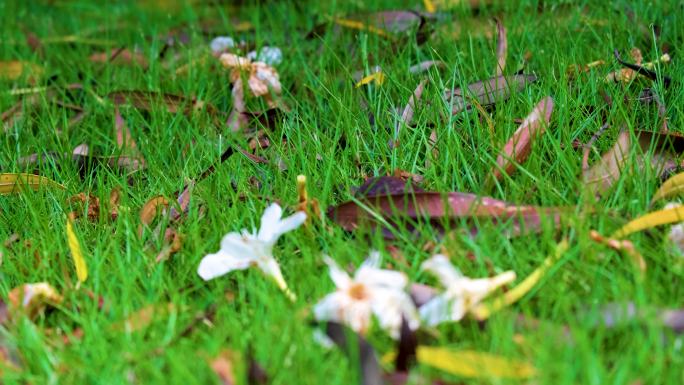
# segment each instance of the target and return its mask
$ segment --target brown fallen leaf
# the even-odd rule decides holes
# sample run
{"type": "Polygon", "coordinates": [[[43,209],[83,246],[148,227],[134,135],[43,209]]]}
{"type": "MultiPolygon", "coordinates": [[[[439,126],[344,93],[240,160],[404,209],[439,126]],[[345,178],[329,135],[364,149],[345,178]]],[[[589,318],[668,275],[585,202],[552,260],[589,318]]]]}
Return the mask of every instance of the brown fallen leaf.
{"type": "MultiPolygon", "coordinates": [[[[516,235],[521,233],[540,230],[544,218],[550,218],[556,227],[560,224],[561,216],[570,210],[556,207],[518,206],[488,197],[481,197],[473,194],[457,192],[442,193],[438,192],[415,192],[384,195],[377,195],[346,202],[329,209],[328,217],[347,231],[352,231],[365,224],[375,227],[379,224],[384,225],[394,223],[401,219],[416,220],[423,218],[429,220],[433,226],[438,227],[446,221],[454,222],[460,219],[486,219],[496,222],[514,221],[514,228],[510,235],[516,235]]],[[[384,235],[391,237],[390,233],[384,235]]],[[[471,229],[476,232],[475,228],[471,229]]]]}
{"type": "Polygon", "coordinates": [[[486,107],[494,104],[498,101],[502,101],[510,98],[513,93],[520,91],[525,88],[528,84],[535,82],[537,78],[533,75],[517,74],[508,76],[499,76],[486,80],[473,83],[469,85],[464,89],[458,88],[453,90],[449,90],[444,93],[444,97],[447,105],[451,106],[451,110],[453,115],[472,108],[471,99],[477,100],[481,105],[486,107]]]}
{"type": "Polygon", "coordinates": [[[395,126],[394,135],[394,139],[390,143],[390,148],[394,148],[398,147],[399,143],[399,138],[400,130],[402,126],[410,126],[412,121],[416,105],[419,102],[424,90],[424,88],[428,80],[429,79],[423,79],[418,85],[409,99],[407,104],[404,109],[400,118],[397,122],[395,126]]]}
{"type": "Polygon", "coordinates": [[[220,380],[222,385],[233,385],[237,384],[236,379],[236,361],[240,360],[239,354],[231,350],[222,350],[217,357],[210,360],[209,364],[214,372],[220,380]]]}
{"type": "Polygon", "coordinates": [[[182,113],[188,115],[196,111],[205,110],[211,114],[215,114],[219,111],[212,105],[203,101],[178,95],[149,91],[123,90],[119,91],[114,91],[108,94],[107,98],[112,101],[115,105],[122,105],[129,104],[138,109],[152,111],[158,105],[162,105],[170,113],[182,113]]]}
{"type": "Polygon", "coordinates": [[[502,76],[506,65],[507,49],[508,46],[507,41],[507,37],[506,30],[501,20],[497,18],[495,18],[497,29],[497,57],[496,76],[502,76]]]}
{"type": "Polygon", "coordinates": [[[554,105],[553,99],[548,95],[538,103],[507,142],[498,156],[496,161],[496,165],[492,172],[494,179],[499,180],[503,177],[504,173],[510,175],[517,169],[516,165],[524,162],[530,154],[533,142],[545,132],[550,120],[554,105]]]}
{"type": "Polygon", "coordinates": [[[120,49],[115,49],[108,52],[100,52],[92,54],[89,58],[90,61],[94,63],[109,63],[117,65],[129,65],[138,66],[144,68],[148,68],[148,63],[144,55],[138,52],[133,52],[125,48],[120,49]]]}
{"type": "Polygon", "coordinates": [[[166,317],[171,313],[176,312],[179,310],[173,303],[168,303],[164,304],[154,304],[148,305],[128,315],[126,319],[112,325],[112,329],[115,331],[125,331],[129,333],[139,331],[145,329],[156,320],[166,317]]]}
{"type": "Polygon", "coordinates": [[[150,225],[154,219],[158,214],[158,212],[163,210],[165,211],[169,204],[168,200],[163,196],[155,196],[147,201],[143,206],[140,211],[140,219],[141,225],[139,228],[139,237],[142,233],[143,225],[150,225]]]}
{"type": "Polygon", "coordinates": [[[653,169],[659,177],[667,176],[673,171],[683,166],[684,162],[679,160],[679,155],[684,153],[684,136],[673,132],[664,133],[636,130],[633,134],[627,131],[622,131],[619,135],[614,146],[603,155],[600,161],[590,167],[583,170],[582,179],[589,190],[597,194],[602,193],[611,188],[614,183],[618,180],[629,159],[631,151],[636,149],[643,152],[636,157],[637,165],[637,170],[644,170],[647,164],[653,169]],[[653,149],[653,155],[648,157],[649,149],[653,149]]]}
{"type": "Polygon", "coordinates": [[[146,163],[144,158],[141,154],[127,124],[119,112],[118,104],[115,108],[114,125],[116,142],[123,158],[129,161],[135,161],[136,170],[139,169],[144,168],[146,163]]]}

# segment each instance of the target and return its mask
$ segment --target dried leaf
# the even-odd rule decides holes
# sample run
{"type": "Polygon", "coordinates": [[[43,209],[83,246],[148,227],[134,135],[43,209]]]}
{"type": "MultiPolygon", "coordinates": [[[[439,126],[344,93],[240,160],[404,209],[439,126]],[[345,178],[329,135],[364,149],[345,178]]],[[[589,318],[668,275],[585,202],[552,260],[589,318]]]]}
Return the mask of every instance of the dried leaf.
{"type": "Polygon", "coordinates": [[[500,19],[496,18],[495,19],[497,27],[497,59],[496,76],[502,76],[505,68],[506,63],[507,51],[508,44],[507,43],[507,37],[506,30],[502,23],[500,19]]]}
{"type": "Polygon", "coordinates": [[[12,60],[14,61],[0,61],[0,79],[4,79],[12,81],[17,80],[23,75],[27,75],[30,78],[36,78],[41,76],[44,71],[39,65],[22,61],[12,60]]]}
{"type": "Polygon", "coordinates": [[[66,223],[66,233],[69,247],[74,263],[78,279],[80,283],[85,282],[88,276],[88,272],[87,267],[81,248],[81,246],[73,228],[73,224],[71,219],[67,216],[66,223]]]}
{"type": "Polygon", "coordinates": [[[637,170],[642,170],[647,163],[655,170],[657,175],[663,175],[684,164],[676,159],[684,152],[684,136],[674,133],[661,133],[636,130],[633,136],[627,131],[621,132],[612,148],[603,155],[600,161],[590,168],[583,171],[582,179],[586,186],[595,193],[601,193],[609,189],[620,177],[633,147],[637,147],[644,153],[648,153],[651,148],[655,154],[649,157],[641,156],[637,158],[637,170]]]}
{"type": "Polygon", "coordinates": [[[173,228],[167,228],[165,232],[164,240],[165,244],[155,258],[155,262],[158,263],[162,262],[166,260],[173,254],[177,252],[181,249],[182,245],[182,241],[183,237],[173,228]]]}
{"type": "Polygon", "coordinates": [[[148,111],[152,111],[156,105],[162,104],[169,113],[182,113],[188,115],[195,111],[205,109],[212,114],[216,113],[217,109],[212,105],[199,100],[178,95],[148,91],[123,90],[109,93],[107,97],[116,105],[130,104],[136,108],[148,111]]]}
{"type": "Polygon", "coordinates": [[[524,163],[531,151],[532,143],[545,132],[550,120],[554,105],[553,99],[549,96],[547,96],[537,104],[530,114],[525,119],[506,144],[498,156],[496,161],[497,165],[492,171],[492,175],[496,180],[500,180],[503,176],[502,170],[507,174],[511,174],[517,169],[516,164],[524,163]]]}
{"type": "Polygon", "coordinates": [[[684,221],[684,206],[677,206],[649,213],[631,221],[612,234],[609,238],[616,239],[623,238],[633,233],[641,231],[662,225],[676,223],[684,221]]]}
{"type": "Polygon", "coordinates": [[[681,194],[684,190],[684,173],[679,173],[665,181],[659,188],[654,195],[651,201],[651,204],[661,199],[667,198],[681,194]]]}
{"type": "Polygon", "coordinates": [[[157,214],[159,208],[166,209],[169,203],[165,197],[161,196],[155,196],[146,202],[143,206],[140,211],[140,220],[142,224],[147,225],[151,224],[157,214]]]}
{"type": "Polygon", "coordinates": [[[211,360],[210,363],[211,368],[220,380],[222,385],[233,385],[237,384],[236,377],[236,361],[239,361],[239,356],[236,352],[229,350],[224,350],[219,353],[219,355],[211,360]]]}
{"type": "Polygon", "coordinates": [[[498,378],[521,379],[531,379],[536,375],[536,371],[534,367],[527,363],[520,361],[508,359],[503,357],[487,353],[468,350],[453,350],[441,347],[418,346],[417,351],[417,358],[419,363],[436,368],[460,377],[489,379],[498,378]]]}
{"type": "Polygon", "coordinates": [[[544,276],[547,272],[561,257],[569,247],[567,240],[563,240],[556,247],[553,255],[546,258],[542,264],[529,275],[520,283],[510,290],[489,302],[488,303],[480,304],[469,312],[476,320],[484,320],[490,317],[494,313],[518,301],[534,287],[544,276]]]}
{"type": "Polygon", "coordinates": [[[414,113],[416,104],[419,102],[423,92],[428,79],[423,79],[418,85],[409,99],[407,104],[402,113],[400,120],[396,123],[394,133],[394,139],[391,144],[390,148],[394,148],[398,147],[400,129],[402,125],[410,126],[414,113]]]}
{"type": "Polygon", "coordinates": [[[498,101],[509,99],[514,92],[518,92],[525,88],[528,84],[535,82],[537,78],[533,75],[518,74],[509,76],[499,76],[486,80],[470,84],[464,89],[459,88],[446,91],[444,95],[446,103],[451,106],[452,114],[457,114],[472,107],[470,100],[474,99],[484,106],[490,106],[494,104],[498,101]]]}
{"type": "Polygon", "coordinates": [[[165,317],[170,313],[176,312],[177,310],[176,306],[172,303],[165,304],[152,304],[144,307],[129,315],[124,321],[115,323],[112,327],[114,331],[125,331],[129,333],[139,331],[145,329],[156,320],[160,318],[165,317]]]}
{"type": "Polygon", "coordinates": [[[101,52],[92,54],[89,58],[90,61],[94,63],[109,63],[119,65],[130,65],[139,66],[144,68],[148,68],[148,63],[144,55],[138,52],[133,52],[125,48],[120,49],[115,49],[108,52],[101,52]]]}
{"type": "Polygon", "coordinates": [[[25,187],[38,191],[42,185],[43,186],[65,190],[65,187],[45,177],[37,175],[22,173],[2,173],[0,176],[0,195],[6,195],[23,191],[25,187]]]}
{"type": "Polygon", "coordinates": [[[8,299],[13,310],[19,310],[25,312],[31,319],[44,311],[47,305],[58,305],[63,301],[63,297],[49,284],[45,282],[24,284],[13,289],[8,293],[8,299]]]}
{"type": "Polygon", "coordinates": [[[182,192],[178,196],[177,201],[180,211],[178,211],[175,207],[171,207],[169,212],[169,216],[172,221],[179,220],[183,213],[187,213],[190,203],[192,191],[194,188],[195,183],[192,179],[185,187],[182,192]]]}
{"type": "Polygon", "coordinates": [[[366,223],[375,226],[379,223],[384,225],[399,219],[407,219],[416,220],[420,218],[426,218],[435,226],[440,226],[445,220],[454,221],[461,219],[489,219],[496,222],[512,220],[515,226],[511,234],[518,234],[522,232],[538,230],[541,226],[543,217],[551,218],[555,225],[559,225],[561,216],[564,210],[559,208],[544,208],[532,206],[518,206],[488,197],[480,197],[473,194],[457,192],[446,193],[432,192],[416,192],[385,195],[378,195],[347,202],[331,208],[328,212],[328,217],[348,231],[352,231],[366,223]]]}
{"type": "Polygon", "coordinates": [[[643,256],[639,253],[631,242],[627,240],[621,240],[605,238],[595,231],[593,230],[589,234],[591,239],[607,246],[619,252],[627,254],[632,260],[634,264],[642,273],[646,271],[647,265],[643,256]]]}

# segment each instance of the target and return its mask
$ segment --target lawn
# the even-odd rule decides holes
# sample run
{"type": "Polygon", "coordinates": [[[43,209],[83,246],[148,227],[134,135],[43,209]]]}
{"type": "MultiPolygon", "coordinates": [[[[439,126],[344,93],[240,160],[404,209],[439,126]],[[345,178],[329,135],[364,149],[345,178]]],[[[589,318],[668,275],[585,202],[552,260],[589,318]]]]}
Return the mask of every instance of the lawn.
{"type": "MultiPolygon", "coordinates": [[[[350,275],[376,250],[400,300],[419,283],[443,292],[444,284],[422,266],[436,254],[443,254],[465,277],[487,278],[513,271],[517,277],[452,321],[407,327],[415,313],[404,313],[400,337],[383,327],[394,308],[382,308],[359,333],[370,344],[388,383],[672,384],[684,382],[682,347],[684,254],[671,239],[672,224],[683,214],[675,208],[653,215],[643,231],[616,233],[626,223],[678,201],[676,191],[651,203],[662,182],[681,171],[683,74],[678,47],[684,43],[684,7],[680,2],[600,1],[469,1],[359,2],[249,2],[167,1],[112,2],[0,0],[0,170],[8,182],[0,186],[0,372],[6,384],[163,383],[375,384],[374,360],[354,349],[340,349],[323,342],[326,326],[315,305],[337,287],[329,275],[331,260],[350,275]],[[197,272],[203,258],[222,249],[221,240],[227,233],[263,228],[261,216],[277,202],[287,218],[302,208],[309,216],[303,225],[283,234],[272,249],[288,288],[279,287],[256,258],[238,270],[206,280],[197,272]],[[535,128],[528,157],[501,150],[536,107],[538,117],[527,122],[535,128]],[[484,96],[471,92],[446,100],[443,93],[498,76],[505,75],[484,96]],[[392,357],[415,337],[420,347],[408,360],[408,377],[396,373],[392,357]],[[475,193],[472,203],[444,209],[448,193],[475,193]],[[622,138],[626,141],[620,166],[600,168],[614,159],[614,152],[601,159],[622,138]],[[387,10],[413,11],[383,24],[372,16],[387,10]],[[212,39],[231,36],[234,46],[212,54],[212,39]],[[17,172],[48,178],[28,189],[26,176],[12,179],[17,172]],[[262,47],[279,47],[283,60],[273,62],[262,47]],[[630,70],[615,59],[615,49],[623,60],[651,70],[630,70]],[[481,196],[498,200],[491,213],[475,214],[487,206],[481,196]],[[239,59],[255,49],[261,67],[239,59]],[[358,187],[370,180],[382,190],[374,195],[358,187]],[[517,292],[521,295],[498,309],[493,303],[517,292]],[[598,184],[586,177],[591,166],[602,178],[598,184]],[[411,67],[430,61],[438,63],[422,70],[411,67]],[[489,317],[479,317],[478,309],[494,309],[489,317]],[[428,195],[432,200],[424,206],[415,200],[428,195]],[[530,287],[517,286],[533,273],[530,287]],[[407,105],[413,105],[413,117],[406,119],[407,105]]],[[[231,258],[247,258],[238,244],[231,258]]]]}

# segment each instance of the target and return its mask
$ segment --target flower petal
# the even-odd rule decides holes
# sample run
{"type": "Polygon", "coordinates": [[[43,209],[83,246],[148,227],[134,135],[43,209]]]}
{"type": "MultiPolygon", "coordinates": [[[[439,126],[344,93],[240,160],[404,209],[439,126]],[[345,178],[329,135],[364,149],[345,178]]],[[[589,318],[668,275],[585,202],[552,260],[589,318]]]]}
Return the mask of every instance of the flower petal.
{"type": "Polygon", "coordinates": [[[406,275],[400,272],[390,270],[373,268],[362,265],[357,271],[354,277],[355,281],[371,287],[375,286],[393,288],[400,290],[404,289],[408,283],[406,275]]]}
{"type": "Polygon", "coordinates": [[[234,270],[240,270],[248,268],[253,259],[234,255],[221,250],[214,254],[209,254],[202,258],[197,271],[199,276],[206,281],[226,274],[234,270]]]}
{"type": "Polygon", "coordinates": [[[275,230],[276,239],[280,237],[284,233],[294,230],[301,226],[305,221],[307,217],[305,212],[299,211],[294,214],[284,219],[279,221],[276,231],[275,230]]]}
{"type": "Polygon", "coordinates": [[[260,227],[257,238],[265,242],[269,241],[275,237],[277,239],[275,235],[278,231],[280,220],[282,216],[282,209],[277,203],[273,203],[265,210],[261,218],[260,227]]]}
{"type": "Polygon", "coordinates": [[[242,234],[235,232],[231,232],[224,236],[221,241],[221,251],[237,257],[254,259],[257,257],[254,249],[251,244],[253,236],[245,232],[242,234]]]}
{"type": "Polygon", "coordinates": [[[368,257],[362,264],[359,268],[360,269],[364,267],[376,268],[376,269],[380,268],[381,264],[381,261],[382,257],[379,251],[375,250],[370,252],[368,257]]]}
{"type": "Polygon", "coordinates": [[[343,322],[342,316],[343,312],[342,309],[343,301],[342,299],[343,293],[339,291],[336,291],[327,295],[314,305],[313,311],[315,319],[319,321],[324,321],[343,322]]]}
{"type": "Polygon", "coordinates": [[[329,267],[329,272],[331,280],[332,280],[337,288],[341,290],[346,290],[351,284],[351,279],[347,273],[342,269],[337,264],[333,259],[326,255],[323,257],[325,262],[329,267]]]}
{"type": "Polygon", "coordinates": [[[421,269],[429,272],[436,276],[444,287],[450,287],[463,278],[462,274],[454,267],[446,256],[438,254],[425,261],[421,265],[421,269]]]}
{"type": "Polygon", "coordinates": [[[449,298],[447,295],[443,294],[435,297],[418,309],[421,318],[426,325],[433,326],[445,322],[456,322],[463,318],[465,314],[464,302],[462,298],[449,298]]]}
{"type": "Polygon", "coordinates": [[[281,290],[288,292],[288,288],[283,276],[279,265],[275,259],[270,256],[265,257],[261,257],[256,260],[257,265],[264,274],[273,279],[281,290]]]}
{"type": "Polygon", "coordinates": [[[395,339],[399,338],[402,320],[402,317],[407,319],[411,327],[417,328],[418,324],[417,319],[417,313],[413,305],[409,296],[404,292],[395,289],[377,288],[372,291],[371,307],[373,312],[379,322],[380,326],[390,334],[395,339]]]}
{"type": "Polygon", "coordinates": [[[508,271],[490,278],[472,279],[461,279],[461,292],[469,296],[469,306],[472,307],[500,287],[515,280],[516,276],[515,272],[512,271],[508,271]]]}

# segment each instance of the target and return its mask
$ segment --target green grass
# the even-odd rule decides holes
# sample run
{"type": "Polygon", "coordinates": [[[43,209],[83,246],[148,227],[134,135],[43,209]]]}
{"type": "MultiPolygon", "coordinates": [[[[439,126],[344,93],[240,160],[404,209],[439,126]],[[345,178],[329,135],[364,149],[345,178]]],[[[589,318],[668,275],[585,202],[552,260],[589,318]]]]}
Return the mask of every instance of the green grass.
{"type": "MultiPolygon", "coordinates": [[[[205,282],[195,273],[201,257],[217,250],[224,233],[257,226],[263,209],[275,199],[291,209],[297,201],[295,176],[307,175],[310,193],[324,208],[351,199],[350,187],[362,184],[365,177],[384,175],[397,168],[425,176],[425,190],[471,192],[521,204],[578,207],[560,230],[548,228],[538,234],[509,239],[503,231],[511,225],[482,224],[477,238],[460,236],[440,242],[437,231],[425,225],[416,237],[401,229],[403,241],[395,242],[407,262],[394,261],[386,251],[384,261],[417,282],[436,283],[418,268],[433,251],[422,248],[428,241],[443,244],[455,264],[468,276],[482,277],[512,269],[523,278],[548,256],[563,237],[570,241],[570,249],[530,295],[481,326],[471,320],[439,327],[425,342],[461,349],[474,349],[528,361],[538,369],[538,384],[589,384],[680,383],[684,378],[681,338],[653,322],[631,323],[611,329],[594,326],[604,304],[632,302],[641,308],[682,306],[684,266],[660,230],[629,237],[648,260],[648,274],[639,279],[628,258],[589,240],[590,228],[607,235],[631,218],[650,211],[649,202],[659,182],[652,171],[626,170],[617,184],[596,203],[580,181],[582,152],[570,146],[574,139],[586,143],[606,118],[612,127],[596,142],[600,152],[610,148],[623,123],[630,129],[658,129],[657,109],[623,101],[637,96],[650,82],[640,80],[629,85],[604,84],[604,75],[618,68],[611,51],[617,48],[625,59],[633,46],[641,49],[647,62],[660,56],[663,42],[671,47],[672,63],[658,70],[675,79],[672,87],[653,86],[666,104],[671,129],[681,130],[684,95],[681,85],[682,5],[672,1],[650,6],[644,2],[565,1],[557,5],[524,1],[490,5],[476,13],[460,8],[443,15],[432,38],[420,47],[409,37],[396,42],[354,30],[307,40],[304,35],[327,16],[403,7],[401,1],[301,3],[273,2],[238,7],[186,5],[164,8],[129,3],[66,1],[0,1],[0,60],[26,60],[42,65],[46,73],[35,85],[83,83],[85,88],[72,101],[91,113],[82,123],[61,131],[72,113],[44,101],[0,135],[1,172],[22,172],[16,160],[35,152],[68,152],[83,142],[99,155],[117,155],[112,106],[96,100],[117,89],[152,90],[193,96],[231,111],[229,73],[210,61],[176,77],[174,69],[206,54],[209,38],[200,34],[203,21],[212,19],[214,34],[283,48],[284,62],[277,67],[290,113],[268,133],[272,147],[256,152],[271,162],[257,165],[240,155],[233,156],[194,189],[190,212],[177,228],[184,236],[182,250],[158,265],[153,259],[162,245],[137,236],[139,208],[154,195],[170,196],[219,157],[229,143],[245,144],[245,136],[212,125],[208,114],[170,114],[160,107],[147,114],[129,107],[121,110],[149,166],[128,184],[126,175],[102,166],[81,178],[74,163],[43,164],[38,171],[67,187],[66,191],[48,190],[0,197],[0,241],[17,232],[21,241],[3,250],[0,272],[1,296],[22,283],[48,281],[67,297],[62,306],[33,320],[20,316],[0,328],[0,344],[20,358],[21,369],[5,372],[5,383],[213,383],[217,381],[206,360],[224,349],[253,353],[275,384],[350,384],[358,380],[353,366],[339,350],[327,351],[313,342],[310,307],[333,288],[321,256],[327,253],[344,266],[360,263],[371,249],[386,250],[389,242],[364,229],[349,235],[333,225],[331,232],[318,227],[286,234],[276,248],[276,256],[297,299],[293,304],[254,269],[205,282]],[[496,129],[494,138],[475,110],[446,121],[439,91],[494,76],[496,42],[480,34],[474,26],[489,22],[492,16],[502,16],[509,35],[507,74],[513,74],[527,52],[532,53],[524,71],[540,78],[489,113],[496,129]],[[516,173],[490,188],[485,184],[499,149],[534,105],[548,94],[555,100],[551,126],[516,173]],[[112,188],[122,189],[122,208],[118,220],[76,221],[91,277],[78,289],[64,230],[68,196],[84,191],[107,201],[112,188]],[[389,149],[392,128],[422,75],[409,75],[408,67],[431,58],[445,61],[447,69],[429,72],[430,81],[415,116],[416,128],[402,129],[399,148],[389,149]],[[140,49],[150,63],[149,68],[93,64],[86,59],[94,52],[123,46],[140,49]],[[23,28],[44,39],[73,35],[113,41],[112,47],[46,42],[42,59],[24,43],[23,28]],[[129,332],[115,327],[145,305],[176,305],[141,331],[129,332]],[[156,60],[163,42],[157,37],[180,25],[190,32],[189,44],[171,49],[166,60],[156,60]],[[384,85],[355,88],[350,74],[379,64],[388,77],[384,85]],[[571,81],[566,74],[566,67],[601,59],[608,63],[571,81]],[[188,335],[181,335],[196,315],[214,306],[216,313],[212,323],[199,323],[188,335]],[[518,313],[543,320],[541,328],[519,328],[515,322],[518,313]],[[433,159],[427,143],[434,124],[439,136],[439,156],[433,159]],[[253,23],[254,31],[232,32],[235,19],[253,23]],[[84,336],[65,345],[60,338],[82,328],[84,336]],[[646,32],[651,22],[662,28],[659,41],[646,32]],[[600,92],[613,96],[613,106],[606,106],[600,92]],[[559,328],[566,325],[572,338],[564,338],[559,328]],[[103,297],[103,308],[86,293],[103,297]],[[459,37],[453,34],[456,23],[462,26],[459,37]],[[375,126],[369,125],[368,112],[375,116],[375,126]],[[258,190],[249,179],[262,183],[258,190]]],[[[6,91],[31,85],[27,78],[12,82],[0,79],[0,112],[21,99],[6,91]]],[[[380,355],[393,349],[392,341],[375,327],[369,336],[380,355]]],[[[424,367],[416,367],[417,372],[456,381],[460,380],[424,367]]],[[[516,381],[485,378],[468,383],[505,383],[516,381]]]]}

